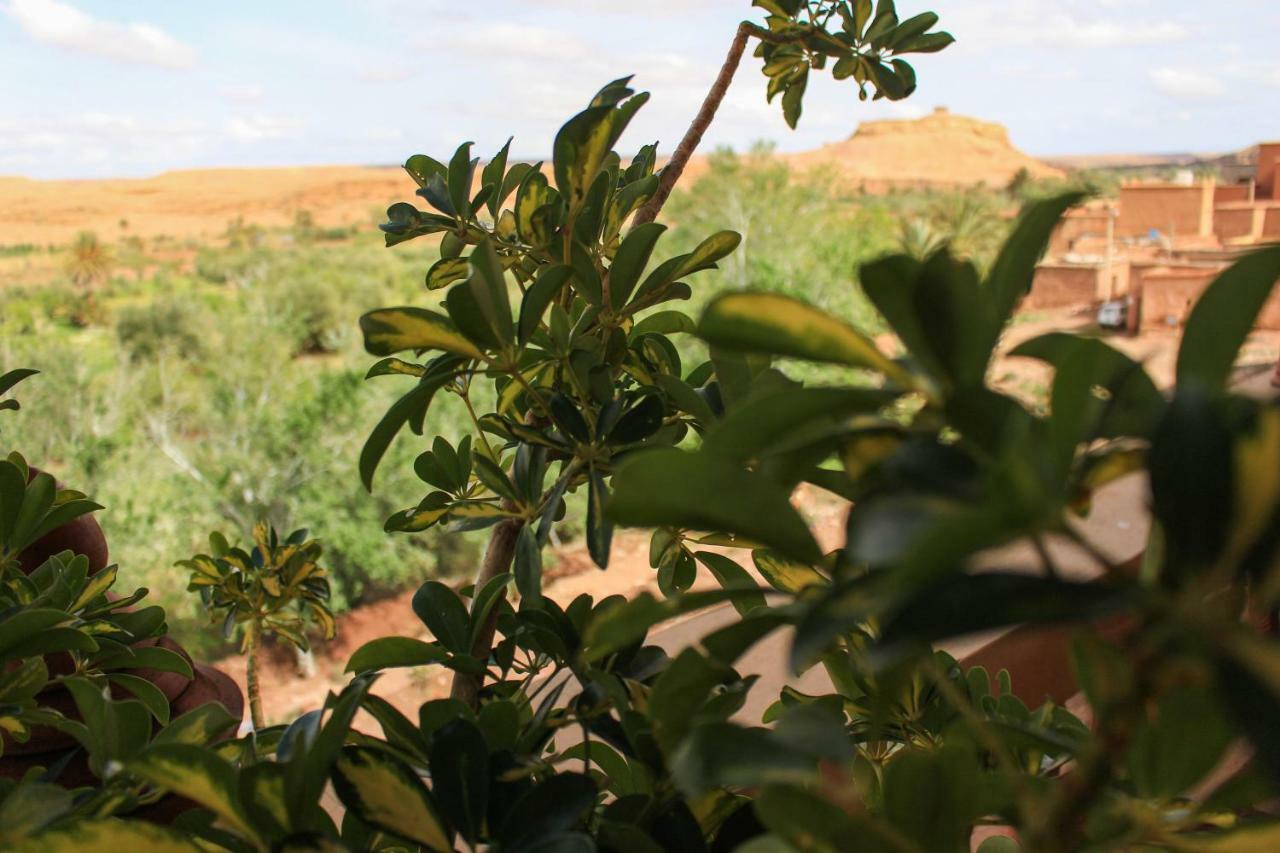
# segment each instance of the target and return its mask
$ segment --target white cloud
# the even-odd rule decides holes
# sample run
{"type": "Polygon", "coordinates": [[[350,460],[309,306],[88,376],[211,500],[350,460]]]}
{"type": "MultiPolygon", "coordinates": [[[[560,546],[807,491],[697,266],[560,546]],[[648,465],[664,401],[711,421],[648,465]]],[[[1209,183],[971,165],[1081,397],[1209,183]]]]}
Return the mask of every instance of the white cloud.
{"type": "Polygon", "coordinates": [[[235,116],[228,120],[225,129],[229,136],[237,141],[250,143],[266,140],[281,139],[293,137],[302,129],[302,122],[294,117],[259,114],[251,116],[235,116]]]}
{"type": "Polygon", "coordinates": [[[250,103],[262,100],[265,92],[261,86],[254,84],[225,86],[220,93],[226,100],[239,103],[250,103]]]}
{"type": "Polygon", "coordinates": [[[1040,48],[1083,49],[1100,49],[1172,43],[1191,39],[1193,30],[1179,20],[1155,20],[1151,14],[1134,14],[1130,5],[1120,6],[1107,0],[1076,3],[1069,13],[1061,11],[1062,4],[1053,0],[1008,0],[1000,3],[984,2],[957,8],[944,15],[942,26],[956,34],[959,46],[984,49],[1005,48],[1016,45],[1040,48]]]}
{"type": "Polygon", "coordinates": [[[1152,83],[1157,90],[1171,97],[1186,100],[1206,100],[1218,98],[1227,94],[1227,89],[1221,80],[1201,72],[1167,67],[1162,67],[1150,70],[1149,75],[1152,83]]]}
{"type": "Polygon", "coordinates": [[[120,23],[98,19],[68,4],[52,0],[11,0],[3,8],[29,37],[37,41],[75,51],[104,57],[126,63],[152,65],[175,69],[192,67],[196,61],[196,51],[157,27],[146,23],[120,23]]]}
{"type": "Polygon", "coordinates": [[[158,163],[177,162],[202,155],[210,149],[212,138],[203,122],[184,119],[167,119],[98,111],[86,111],[54,116],[14,116],[0,119],[0,173],[15,169],[39,172],[53,164],[75,164],[76,170],[92,172],[95,166],[127,167],[154,172],[158,163]]]}

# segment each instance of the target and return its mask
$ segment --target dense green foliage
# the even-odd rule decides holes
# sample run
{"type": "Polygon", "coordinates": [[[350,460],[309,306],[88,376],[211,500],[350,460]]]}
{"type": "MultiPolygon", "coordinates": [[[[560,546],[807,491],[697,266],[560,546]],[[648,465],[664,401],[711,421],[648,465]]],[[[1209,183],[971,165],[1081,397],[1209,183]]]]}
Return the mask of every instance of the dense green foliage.
{"type": "MultiPolygon", "coordinates": [[[[416,250],[397,257],[364,240],[301,246],[279,234],[263,236],[260,245],[234,248],[219,241],[191,254],[148,245],[137,279],[119,272],[94,292],[101,319],[81,329],[70,322],[78,297],[52,280],[0,292],[0,320],[5,365],[36,365],[43,375],[28,384],[23,403],[39,418],[13,418],[8,437],[43,466],[111,507],[99,516],[127,581],[149,587],[170,612],[185,642],[211,651],[219,641],[185,593],[187,574],[172,565],[202,548],[210,529],[249,529],[260,516],[287,530],[305,522],[322,525],[337,606],[438,574],[453,574],[475,555],[448,543],[388,539],[379,528],[395,501],[365,495],[350,478],[363,431],[385,399],[361,382],[355,316],[386,298],[414,291],[416,250]]],[[[409,487],[411,451],[403,448],[401,470],[387,472],[387,494],[409,487]]],[[[465,413],[443,409],[436,424],[446,436],[459,427],[465,413]]]]}
{"type": "MultiPolygon", "coordinates": [[[[304,523],[323,533],[337,609],[382,592],[471,570],[479,544],[457,537],[386,538],[379,529],[397,503],[411,499],[419,481],[411,472],[412,447],[393,447],[375,496],[362,492],[350,477],[364,431],[395,390],[362,381],[355,316],[379,303],[414,297],[430,245],[385,251],[368,231],[325,243],[298,242],[290,232],[260,232],[250,239],[243,224],[224,237],[181,248],[168,241],[118,243],[114,274],[95,288],[97,317],[84,328],[73,324],[81,299],[63,277],[62,250],[53,253],[44,273],[0,290],[0,335],[4,365],[36,365],[44,372],[23,394],[32,418],[12,419],[12,444],[110,508],[100,516],[127,582],[148,586],[169,611],[175,632],[191,647],[212,650],[218,642],[184,593],[186,578],[172,563],[202,548],[207,531],[230,526],[245,530],[261,515],[284,529],[304,523]]],[[[919,190],[874,197],[832,188],[822,175],[799,175],[759,147],[748,154],[713,154],[710,172],[689,189],[676,191],[663,214],[673,225],[654,257],[691,251],[701,235],[724,226],[745,234],[743,245],[716,270],[705,272],[690,304],[694,310],[725,288],[753,287],[802,296],[874,333],[884,329],[857,286],[857,266],[899,246],[903,227],[923,219],[936,235],[950,227],[932,212],[962,206],[969,193],[919,190]]],[[[452,399],[433,408],[432,431],[456,442],[468,416],[452,399]]],[[[1001,212],[1012,203],[1002,191],[980,191],[984,230],[1005,233],[1001,212]]],[[[685,359],[705,358],[705,346],[686,336],[676,342],[685,359]]],[[[581,507],[572,505],[569,534],[581,535],[581,507]]],[[[989,263],[989,246],[975,256],[989,263]]]]}

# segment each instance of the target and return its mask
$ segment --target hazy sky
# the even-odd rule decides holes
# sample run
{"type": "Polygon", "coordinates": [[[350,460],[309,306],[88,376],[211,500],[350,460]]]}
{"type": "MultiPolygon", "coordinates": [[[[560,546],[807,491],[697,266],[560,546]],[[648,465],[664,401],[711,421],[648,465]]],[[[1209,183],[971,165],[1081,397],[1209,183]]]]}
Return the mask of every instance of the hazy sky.
{"type": "MultiPolygon", "coordinates": [[[[129,176],[193,166],[400,162],[415,151],[446,157],[457,143],[471,138],[486,157],[514,132],[514,154],[546,154],[555,129],[604,82],[630,72],[655,97],[633,124],[623,148],[660,138],[666,150],[677,140],[719,65],[737,20],[753,13],[747,0],[229,0],[199,3],[170,0],[0,0],[0,173],[45,177],[129,176]]],[[[1033,154],[1231,150],[1280,133],[1280,0],[898,0],[902,16],[932,7],[959,43],[917,63],[921,84],[916,96],[899,104],[858,102],[854,87],[829,81],[811,87],[799,132],[787,131],[777,106],[766,106],[758,61],[748,58],[707,142],[742,147],[763,138],[795,150],[846,137],[861,120],[919,115],[938,105],[1007,124],[1015,143],[1033,154]]]]}

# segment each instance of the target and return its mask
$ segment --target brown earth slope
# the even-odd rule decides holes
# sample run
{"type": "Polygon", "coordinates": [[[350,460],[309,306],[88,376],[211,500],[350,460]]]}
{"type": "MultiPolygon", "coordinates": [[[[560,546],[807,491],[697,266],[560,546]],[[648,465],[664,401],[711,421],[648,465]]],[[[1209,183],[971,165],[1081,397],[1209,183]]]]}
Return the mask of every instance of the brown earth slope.
{"type": "Polygon", "coordinates": [[[338,166],[326,167],[239,169],[207,169],[168,172],[150,178],[97,180],[38,180],[0,176],[0,245],[65,243],[79,231],[91,230],[106,238],[125,233],[141,236],[206,237],[222,233],[229,222],[243,215],[245,222],[270,227],[290,224],[298,211],[309,211],[318,225],[331,226],[369,222],[391,202],[409,197],[414,186],[399,168],[338,166]]]}

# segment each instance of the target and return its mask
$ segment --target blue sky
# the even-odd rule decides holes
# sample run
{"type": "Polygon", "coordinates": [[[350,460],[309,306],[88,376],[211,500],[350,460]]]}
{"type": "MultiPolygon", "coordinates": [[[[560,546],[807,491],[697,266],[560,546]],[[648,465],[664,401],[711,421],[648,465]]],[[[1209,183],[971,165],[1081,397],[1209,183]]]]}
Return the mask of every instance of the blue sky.
{"type": "MultiPolygon", "coordinates": [[[[654,97],[635,122],[623,147],[659,139],[669,151],[714,76],[737,21],[751,13],[748,0],[226,0],[208,4],[163,0],[0,0],[0,174],[57,177],[135,176],[184,167],[399,162],[414,151],[446,156],[458,142],[471,138],[486,155],[514,133],[513,153],[537,157],[548,151],[555,129],[605,81],[630,72],[654,97]]],[[[937,106],[1007,124],[1016,144],[1034,154],[1232,150],[1280,134],[1280,8],[1278,0],[933,0],[898,0],[900,14],[934,8],[959,41],[949,51],[919,60],[921,86],[912,100],[859,104],[854,88],[828,80],[811,88],[799,132],[788,131],[775,107],[764,104],[764,81],[749,57],[706,143],[742,147],[764,138],[792,151],[846,137],[861,120],[920,115],[937,106]]]]}

